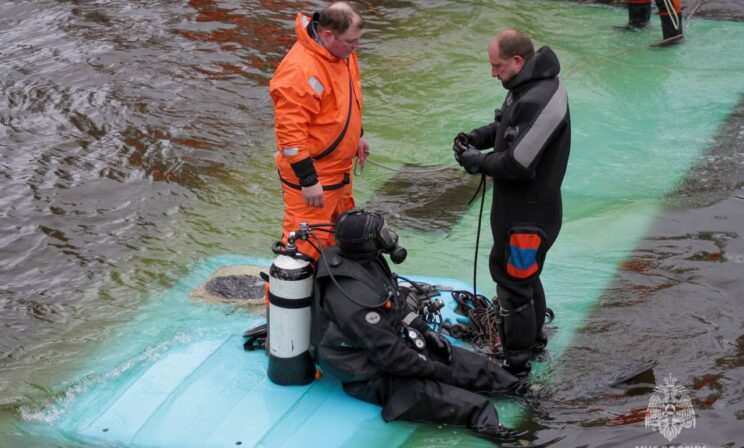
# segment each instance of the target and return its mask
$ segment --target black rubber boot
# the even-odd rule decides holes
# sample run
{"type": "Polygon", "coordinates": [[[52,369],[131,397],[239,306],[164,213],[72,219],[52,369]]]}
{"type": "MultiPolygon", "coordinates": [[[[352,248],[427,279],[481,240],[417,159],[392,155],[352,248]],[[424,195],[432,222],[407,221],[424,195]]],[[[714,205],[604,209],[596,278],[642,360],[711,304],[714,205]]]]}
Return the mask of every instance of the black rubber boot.
{"type": "Polygon", "coordinates": [[[656,0],[656,2],[659,12],[663,36],[663,40],[671,42],[675,42],[683,37],[683,19],[681,10],[676,12],[667,10],[664,0],[656,0]],[[675,26],[675,21],[672,16],[676,14],[676,28],[675,26]]]}
{"type": "Polygon", "coordinates": [[[543,330],[539,330],[538,334],[534,343],[531,348],[533,355],[539,355],[545,352],[546,344],[547,346],[548,339],[543,330]]]}
{"type": "Polygon", "coordinates": [[[523,377],[528,375],[531,369],[529,361],[532,356],[532,348],[537,335],[537,320],[534,307],[532,302],[515,302],[516,297],[500,289],[498,301],[500,305],[503,324],[503,332],[502,339],[505,359],[502,365],[508,372],[517,377],[523,377]]]}
{"type": "Polygon", "coordinates": [[[650,0],[646,3],[629,3],[628,8],[629,18],[627,27],[631,28],[642,28],[649,25],[651,13],[651,3],[650,0]]]}
{"type": "Polygon", "coordinates": [[[474,434],[478,436],[494,442],[515,442],[527,433],[519,432],[501,425],[496,411],[491,405],[483,409],[476,417],[475,421],[469,425],[474,434]]]}

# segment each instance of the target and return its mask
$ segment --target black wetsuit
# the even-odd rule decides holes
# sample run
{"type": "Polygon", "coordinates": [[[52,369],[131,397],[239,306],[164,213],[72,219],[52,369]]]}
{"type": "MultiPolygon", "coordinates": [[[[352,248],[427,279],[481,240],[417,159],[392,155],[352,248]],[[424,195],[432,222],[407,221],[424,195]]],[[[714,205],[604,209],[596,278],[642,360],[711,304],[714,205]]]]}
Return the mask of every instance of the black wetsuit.
{"type": "Polygon", "coordinates": [[[453,347],[451,363],[427,348],[417,351],[405,334],[411,327],[423,333],[429,329],[424,322],[415,318],[399,296],[397,285],[384,258],[377,256],[365,262],[356,262],[343,257],[335,246],[330,246],[318,263],[314,303],[312,350],[321,368],[339,379],[347,393],[357,398],[383,407],[382,416],[385,421],[403,419],[468,426],[472,429],[497,428],[499,424],[497,412],[488,399],[473,392],[494,393],[509,392],[517,387],[519,381],[496,363],[466,350],[453,347]],[[326,260],[339,286],[353,299],[346,296],[332,280],[326,265],[326,260]]]}
{"type": "Polygon", "coordinates": [[[481,162],[481,172],[493,178],[493,200],[490,219],[494,243],[490,256],[490,272],[497,285],[498,300],[505,315],[503,341],[507,360],[515,372],[527,371],[532,349],[546,343],[542,330],[546,308],[544,291],[539,277],[547,251],[552,246],[561,228],[562,214],[561,184],[566,170],[570,147],[570,119],[567,96],[558,75],[560,68],[557,57],[549,47],[543,47],[528,59],[520,72],[503,85],[509,92],[493,123],[471,131],[473,145],[479,149],[494,148],[481,162]]]}

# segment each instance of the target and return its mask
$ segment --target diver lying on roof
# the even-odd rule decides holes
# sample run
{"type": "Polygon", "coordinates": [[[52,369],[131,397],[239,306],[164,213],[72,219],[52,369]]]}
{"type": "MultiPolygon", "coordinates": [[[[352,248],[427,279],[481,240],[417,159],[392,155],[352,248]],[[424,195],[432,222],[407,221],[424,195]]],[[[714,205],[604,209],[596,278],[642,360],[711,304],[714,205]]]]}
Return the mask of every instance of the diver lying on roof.
{"type": "Polygon", "coordinates": [[[340,216],[335,227],[336,245],[326,249],[318,262],[314,297],[311,350],[322,369],[340,380],[345,391],[354,397],[383,407],[382,416],[385,421],[401,419],[466,426],[480,436],[497,441],[514,441],[520,436],[514,431],[501,425],[496,409],[488,399],[474,392],[489,394],[511,393],[519,387],[519,380],[493,361],[458,347],[452,347],[445,337],[430,329],[420,317],[407,306],[405,297],[382,254],[386,251],[396,263],[401,263],[407,254],[398,244],[398,236],[385,226],[382,216],[358,210],[353,210],[340,216]]]}

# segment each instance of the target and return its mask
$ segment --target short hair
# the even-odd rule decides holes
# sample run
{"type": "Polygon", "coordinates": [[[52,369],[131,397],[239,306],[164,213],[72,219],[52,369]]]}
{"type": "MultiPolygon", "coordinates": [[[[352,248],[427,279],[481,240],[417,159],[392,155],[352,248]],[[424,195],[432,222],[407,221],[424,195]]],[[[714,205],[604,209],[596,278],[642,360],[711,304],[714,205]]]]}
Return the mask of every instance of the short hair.
{"type": "Polygon", "coordinates": [[[518,55],[526,60],[535,54],[534,46],[530,38],[521,32],[515,29],[507,29],[500,32],[497,36],[499,53],[502,58],[509,58],[518,55]]]}
{"type": "Polygon", "coordinates": [[[364,22],[360,14],[355,6],[346,2],[335,2],[325,8],[320,12],[318,24],[320,28],[329,29],[335,33],[344,33],[353,25],[360,29],[364,28],[364,22]]]}

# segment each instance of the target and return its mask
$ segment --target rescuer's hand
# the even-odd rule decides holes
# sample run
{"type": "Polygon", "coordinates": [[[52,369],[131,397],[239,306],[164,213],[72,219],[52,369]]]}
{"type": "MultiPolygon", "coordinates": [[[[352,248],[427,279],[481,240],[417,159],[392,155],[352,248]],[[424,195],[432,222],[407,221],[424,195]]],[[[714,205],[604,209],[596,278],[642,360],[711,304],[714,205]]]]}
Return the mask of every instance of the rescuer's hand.
{"type": "Polygon", "coordinates": [[[458,155],[462,153],[473,146],[473,136],[468,133],[460,132],[455,136],[453,143],[453,150],[455,154],[455,158],[457,159],[458,155]]]}
{"type": "Polygon", "coordinates": [[[307,187],[303,186],[301,190],[304,198],[305,204],[311,207],[320,208],[324,207],[324,202],[323,189],[321,184],[318,182],[313,185],[307,187]]]}
{"type": "Polygon", "coordinates": [[[357,158],[363,167],[370,152],[370,148],[368,143],[367,143],[365,138],[362,136],[359,141],[357,151],[357,158]]]}
{"type": "Polygon", "coordinates": [[[459,161],[460,165],[464,167],[466,171],[470,174],[477,174],[481,173],[481,166],[482,162],[485,157],[486,156],[476,149],[471,147],[459,155],[459,161]]]}
{"type": "Polygon", "coordinates": [[[432,330],[428,330],[423,335],[428,347],[432,352],[436,353],[446,360],[447,364],[451,363],[452,357],[452,347],[450,342],[442,335],[432,330]]]}

